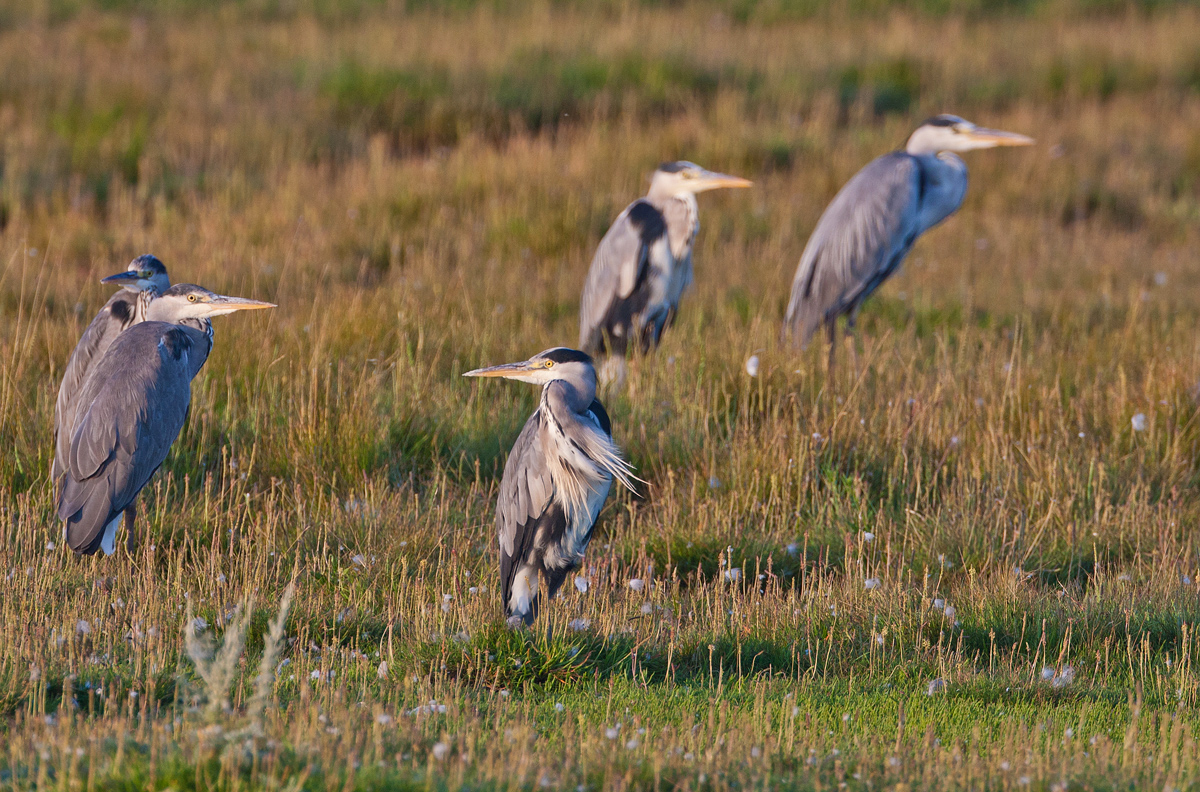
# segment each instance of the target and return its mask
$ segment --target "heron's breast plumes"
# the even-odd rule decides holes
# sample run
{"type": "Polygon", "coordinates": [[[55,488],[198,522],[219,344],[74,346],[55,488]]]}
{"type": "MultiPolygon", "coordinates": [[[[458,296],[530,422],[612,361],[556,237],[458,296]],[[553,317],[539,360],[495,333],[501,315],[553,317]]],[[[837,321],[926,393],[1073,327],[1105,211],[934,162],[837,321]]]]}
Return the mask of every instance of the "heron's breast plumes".
{"type": "Polygon", "coordinates": [[[631,491],[635,491],[633,469],[622,457],[619,450],[608,436],[590,420],[580,420],[573,417],[569,424],[555,416],[551,409],[544,410],[541,439],[556,493],[569,519],[589,509],[589,497],[615,479],[631,491]]]}

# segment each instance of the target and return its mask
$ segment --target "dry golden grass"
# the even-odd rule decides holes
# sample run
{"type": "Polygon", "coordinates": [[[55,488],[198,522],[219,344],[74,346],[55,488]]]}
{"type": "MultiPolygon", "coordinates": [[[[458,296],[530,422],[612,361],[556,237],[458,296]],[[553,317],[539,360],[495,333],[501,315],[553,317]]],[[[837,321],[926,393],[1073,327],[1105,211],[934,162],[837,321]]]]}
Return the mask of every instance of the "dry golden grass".
{"type": "Polygon", "coordinates": [[[1200,220],[1200,14],[1185,5],[1152,13],[1003,16],[827,15],[742,24],[719,8],[538,6],[408,14],[386,7],[336,16],[241,9],[18,15],[0,35],[0,444],[0,744],[0,784],[20,788],[637,788],[641,787],[1182,788],[1196,785],[1198,563],[1197,416],[1200,220]],[[581,578],[529,634],[503,629],[496,599],[491,513],[505,453],[537,398],[530,388],[466,382],[460,372],[575,341],[578,296],[593,246],[659,161],[679,157],[755,179],[754,191],[702,198],[696,284],[658,355],[633,362],[628,390],[610,402],[617,438],[649,485],[609,503],[581,578]],[[141,504],[149,536],[135,558],[76,559],[61,545],[47,477],[53,398],[69,349],[107,294],[97,281],[143,251],[160,255],[176,279],[279,303],[270,315],[219,320],[215,352],[195,384],[190,422],[141,504]],[[1036,149],[971,154],[972,189],[960,214],[928,235],[860,321],[859,367],[827,382],[819,348],[796,354],[776,341],[791,276],[810,229],[837,188],[869,159],[900,144],[922,116],[944,110],[1039,138],[1036,149]],[[201,673],[184,644],[189,616],[231,647],[201,673]],[[296,594],[277,640],[268,624],[293,580],[296,594]]]}

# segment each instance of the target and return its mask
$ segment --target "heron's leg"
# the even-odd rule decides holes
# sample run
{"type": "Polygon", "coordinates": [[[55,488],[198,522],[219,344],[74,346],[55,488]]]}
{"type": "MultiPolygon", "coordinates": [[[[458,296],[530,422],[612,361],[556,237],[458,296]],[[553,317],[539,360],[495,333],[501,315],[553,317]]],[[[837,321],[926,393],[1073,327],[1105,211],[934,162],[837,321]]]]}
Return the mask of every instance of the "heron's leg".
{"type": "Polygon", "coordinates": [[[861,375],[859,368],[857,353],[857,344],[858,338],[856,330],[857,308],[850,312],[847,320],[846,329],[844,334],[849,346],[849,352],[852,367],[855,373],[856,377],[861,375]]]}
{"type": "Polygon", "coordinates": [[[136,504],[132,503],[124,510],[124,525],[126,529],[126,547],[127,553],[131,556],[135,555],[139,545],[137,531],[135,526],[136,510],[136,504]]]}
{"type": "Polygon", "coordinates": [[[538,590],[539,576],[537,567],[527,563],[519,568],[513,580],[512,591],[509,600],[506,604],[506,611],[509,615],[508,622],[513,626],[532,624],[536,616],[538,608],[538,590]]]}
{"type": "MultiPolygon", "coordinates": [[[[579,569],[578,565],[572,563],[560,568],[548,565],[542,567],[542,579],[545,585],[545,599],[547,603],[560,596],[560,590],[568,575],[579,569]]],[[[547,637],[549,638],[553,635],[551,622],[547,618],[544,622],[547,637]]]]}
{"type": "Polygon", "coordinates": [[[559,568],[548,566],[544,567],[542,572],[545,585],[547,601],[555,598],[560,590],[568,575],[579,567],[571,563],[559,568]]]}
{"type": "Polygon", "coordinates": [[[831,379],[835,369],[836,356],[837,316],[835,314],[826,319],[826,327],[829,349],[827,372],[827,377],[831,379]]]}
{"type": "Polygon", "coordinates": [[[660,342],[662,333],[672,318],[672,313],[668,307],[648,316],[642,332],[641,352],[644,357],[656,349],[660,342]]]}

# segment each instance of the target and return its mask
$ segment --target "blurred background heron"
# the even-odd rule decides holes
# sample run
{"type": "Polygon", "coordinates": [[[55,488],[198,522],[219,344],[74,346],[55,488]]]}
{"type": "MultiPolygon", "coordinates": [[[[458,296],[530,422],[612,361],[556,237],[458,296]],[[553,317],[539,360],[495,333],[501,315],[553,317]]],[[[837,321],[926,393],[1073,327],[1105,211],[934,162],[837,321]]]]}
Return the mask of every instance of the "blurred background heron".
{"type": "Polygon", "coordinates": [[[526,422],[506,461],[497,504],[496,523],[500,553],[502,601],[506,618],[530,624],[536,617],[539,598],[539,575],[545,579],[545,596],[552,598],[570,572],[578,568],[614,479],[633,491],[634,473],[612,440],[611,422],[596,394],[597,380],[592,358],[584,352],[562,347],[546,350],[525,361],[468,371],[466,377],[499,377],[543,385],[538,408],[526,422]]]}
{"type": "Polygon", "coordinates": [[[54,416],[54,434],[55,452],[50,479],[57,488],[65,468],[69,446],[70,428],[73,423],[75,401],[93,363],[101,357],[120,333],[131,326],[144,321],[149,302],[171,286],[165,265],[153,255],[141,255],[134,259],[125,271],[103,278],[102,283],[121,284],[123,288],[111,297],[85,330],[67,362],[56,400],[54,416]]]}
{"type": "MultiPolygon", "coordinates": [[[[708,171],[688,161],[665,163],[654,172],[648,194],[630,205],[619,215],[601,241],[593,258],[582,295],[580,317],[580,349],[594,356],[614,355],[622,359],[631,344],[643,353],[657,345],[665,327],[672,321],[682,294],[692,281],[692,251],[699,224],[696,194],[713,189],[750,187],[752,183],[744,178],[708,171]]],[[[620,377],[620,364],[615,372],[601,371],[604,378],[620,377]]]]}
{"type": "Polygon", "coordinates": [[[979,127],[954,115],[939,115],[923,123],[911,135],[904,150],[882,155],[860,170],[836,195],[819,220],[807,244],[794,277],[783,330],[795,342],[806,345],[816,330],[824,324],[830,346],[828,367],[832,370],[836,355],[836,322],[840,316],[847,316],[847,332],[852,334],[860,304],[897,270],[919,235],[946,219],[962,205],[968,185],[967,165],[954,153],[983,148],[1030,145],[1035,141],[1023,135],[979,127]]]}
{"type": "Polygon", "coordinates": [[[191,382],[207,360],[214,339],[210,318],[236,311],[274,307],[271,303],[219,295],[189,283],[171,287],[146,305],[144,321],[118,334],[104,354],[93,363],[75,402],[75,421],[70,430],[56,513],[64,522],[65,540],[76,553],[93,555],[99,549],[110,555],[115,551],[115,535],[124,517],[128,548],[132,551],[135,538],[133,527],[135,498],[165,459],[189,412],[191,382]]]}

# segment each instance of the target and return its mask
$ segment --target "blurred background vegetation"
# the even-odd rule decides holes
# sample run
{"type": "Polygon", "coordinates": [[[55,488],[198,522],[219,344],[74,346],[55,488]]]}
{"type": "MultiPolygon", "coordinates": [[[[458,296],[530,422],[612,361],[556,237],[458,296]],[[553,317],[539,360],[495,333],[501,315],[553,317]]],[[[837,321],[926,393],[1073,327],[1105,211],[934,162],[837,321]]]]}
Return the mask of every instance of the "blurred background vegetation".
{"type": "MultiPolygon", "coordinates": [[[[1059,106],[1153,94],[1184,99],[1200,90],[1200,54],[1156,49],[1152,36],[1166,14],[1193,21],[1194,2],[1081,0],[1004,0],[1000,2],[813,2],[673,3],[335,2],[143,3],[113,2],[45,2],[0,13],[0,30],[28,40],[6,49],[0,94],[7,118],[6,199],[28,206],[75,179],[78,196],[104,207],[115,179],[149,197],[174,202],[186,193],[213,189],[236,172],[261,178],[281,161],[336,162],[363,155],[370,141],[379,137],[393,156],[420,154],[478,137],[495,144],[507,139],[618,121],[652,125],[683,114],[709,119],[723,100],[760,134],[741,146],[746,169],[787,168],[798,152],[796,136],[782,131],[832,100],[840,125],[870,123],[950,107],[974,114],[1005,112],[1019,105],[1059,106]],[[949,25],[957,39],[855,46],[848,40],[819,53],[789,35],[829,29],[870,31],[864,41],[918,20],[927,32],[949,25]],[[1109,42],[1106,31],[1128,25],[1147,33],[1109,42]],[[671,27],[680,16],[704,33],[681,35],[671,27]],[[774,43],[755,51],[738,50],[737,41],[774,43]],[[408,36],[420,27],[432,31],[421,47],[408,36]],[[975,46],[984,48],[949,55],[938,46],[975,46]],[[450,30],[471,31],[458,40],[450,30]],[[491,26],[504,35],[488,39],[491,26]]],[[[1197,154],[1190,149],[1178,178],[1184,190],[1195,182],[1197,154]]]]}

